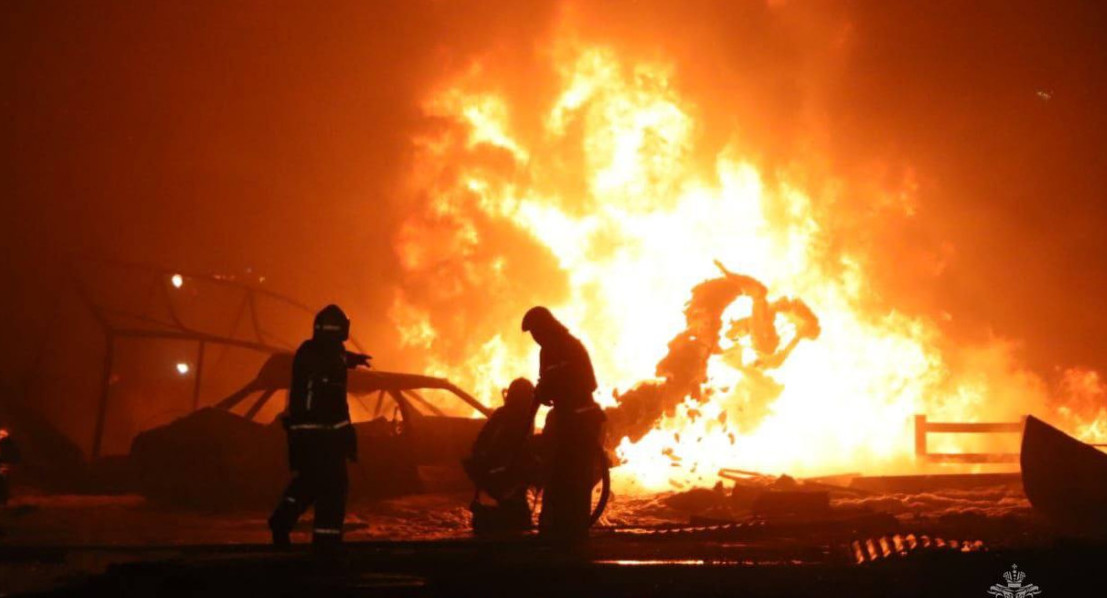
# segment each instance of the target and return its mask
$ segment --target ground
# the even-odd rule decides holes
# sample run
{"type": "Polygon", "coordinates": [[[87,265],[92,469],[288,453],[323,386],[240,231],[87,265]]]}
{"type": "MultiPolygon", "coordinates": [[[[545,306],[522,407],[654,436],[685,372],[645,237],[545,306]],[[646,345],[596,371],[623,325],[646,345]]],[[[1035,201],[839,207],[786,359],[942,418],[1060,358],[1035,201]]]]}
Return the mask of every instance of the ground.
{"type": "Polygon", "coordinates": [[[473,540],[468,529],[468,493],[426,494],[351,506],[347,522],[348,551],[339,558],[317,559],[307,548],[307,524],[293,538],[302,545],[285,554],[268,548],[264,512],[204,513],[160,508],[137,496],[65,496],[25,493],[0,512],[0,596],[32,592],[127,595],[243,595],[262,591],[284,595],[321,590],[339,594],[436,595],[524,593],[547,595],[726,595],[741,587],[747,595],[889,595],[985,595],[1017,559],[1030,581],[1056,596],[1060,589],[1079,588],[1085,560],[1105,556],[1099,543],[1061,538],[1035,517],[1018,486],[1001,485],[963,490],[834,496],[832,515],[767,520],[752,517],[724,493],[710,490],[631,497],[617,496],[586,549],[568,552],[553,549],[532,536],[492,540],[473,540]]]}

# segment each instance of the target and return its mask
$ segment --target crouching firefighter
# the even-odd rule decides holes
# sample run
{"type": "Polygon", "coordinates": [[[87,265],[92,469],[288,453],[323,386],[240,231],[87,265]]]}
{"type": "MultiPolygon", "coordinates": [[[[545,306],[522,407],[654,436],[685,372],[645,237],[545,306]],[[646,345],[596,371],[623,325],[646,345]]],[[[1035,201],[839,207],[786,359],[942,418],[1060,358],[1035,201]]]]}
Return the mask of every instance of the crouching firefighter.
{"type": "Polygon", "coordinates": [[[313,337],[299,347],[294,357],[287,412],[282,419],[288,435],[289,460],[292,478],[269,521],[274,544],[284,546],[290,545],[290,533],[300,515],[314,504],[313,545],[334,546],[341,543],[348,484],[346,462],[357,460],[357,444],[355,430],[351,423],[347,401],[347,371],[360,365],[369,366],[369,356],[346,351],[343,343],[349,338],[350,320],[337,305],[328,305],[315,316],[313,337]]]}
{"type": "Polygon", "coordinates": [[[543,492],[543,504],[539,522],[540,534],[553,540],[570,544],[586,540],[590,524],[592,491],[602,466],[601,449],[605,416],[593,399],[597,384],[589,355],[583,344],[558,321],[547,308],[539,306],[529,309],[522,321],[522,330],[530,333],[540,348],[540,371],[534,399],[544,404],[552,405],[543,434],[550,444],[549,478],[543,492]]]}
{"type": "Polygon", "coordinates": [[[532,526],[532,514],[527,498],[527,491],[534,466],[534,420],[538,406],[534,399],[534,385],[526,378],[518,378],[502,393],[504,405],[495,410],[481,430],[472,448],[471,455],[462,461],[463,467],[476,489],[470,508],[474,533],[480,535],[528,531],[532,526]],[[496,501],[492,506],[482,502],[482,494],[496,501]]]}

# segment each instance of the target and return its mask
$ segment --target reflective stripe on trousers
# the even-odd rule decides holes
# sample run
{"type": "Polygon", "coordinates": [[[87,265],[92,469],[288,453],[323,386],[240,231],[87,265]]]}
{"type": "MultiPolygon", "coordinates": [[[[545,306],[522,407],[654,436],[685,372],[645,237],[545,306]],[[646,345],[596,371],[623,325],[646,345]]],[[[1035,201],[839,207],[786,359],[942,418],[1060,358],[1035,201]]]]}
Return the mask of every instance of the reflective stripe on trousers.
{"type": "Polygon", "coordinates": [[[335,424],[320,424],[316,423],[294,424],[289,426],[289,430],[337,430],[352,425],[349,419],[335,424]]]}

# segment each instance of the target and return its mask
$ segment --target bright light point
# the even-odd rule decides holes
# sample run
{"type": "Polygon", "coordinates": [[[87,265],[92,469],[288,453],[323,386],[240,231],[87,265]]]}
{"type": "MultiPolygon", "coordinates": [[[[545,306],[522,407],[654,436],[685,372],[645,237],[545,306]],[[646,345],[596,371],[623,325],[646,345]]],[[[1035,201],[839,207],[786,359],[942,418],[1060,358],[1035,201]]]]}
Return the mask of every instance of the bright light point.
{"type": "Polygon", "coordinates": [[[190,367],[188,363],[182,362],[178,362],[176,365],[177,372],[181,375],[185,375],[189,373],[190,367]]]}
{"type": "Polygon", "coordinates": [[[181,288],[183,284],[183,277],[179,274],[172,274],[171,281],[172,285],[176,288],[181,288]]]}

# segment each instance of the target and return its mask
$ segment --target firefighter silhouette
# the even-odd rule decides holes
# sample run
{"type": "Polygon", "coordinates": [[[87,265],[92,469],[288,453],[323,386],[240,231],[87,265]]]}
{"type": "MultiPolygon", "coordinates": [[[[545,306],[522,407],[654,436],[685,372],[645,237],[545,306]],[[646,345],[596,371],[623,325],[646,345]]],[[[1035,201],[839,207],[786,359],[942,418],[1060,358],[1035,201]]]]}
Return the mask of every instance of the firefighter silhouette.
{"type": "Polygon", "coordinates": [[[522,330],[530,333],[540,348],[540,370],[534,396],[537,401],[552,406],[543,435],[548,436],[552,445],[549,475],[543,494],[543,505],[539,520],[539,533],[556,541],[576,542],[586,538],[590,521],[592,488],[595,482],[605,417],[592,397],[597,385],[589,354],[585,348],[547,308],[539,306],[529,309],[522,321],[522,330]]]}
{"type": "Polygon", "coordinates": [[[294,357],[287,412],[282,418],[288,437],[289,459],[292,478],[269,521],[274,545],[290,544],[290,533],[299,517],[314,504],[315,510],[313,543],[319,545],[336,545],[341,543],[348,484],[346,462],[357,460],[357,442],[354,428],[351,423],[347,401],[347,370],[362,365],[368,367],[369,356],[346,351],[343,343],[349,338],[350,321],[337,305],[328,305],[315,316],[313,337],[301,344],[294,357]]]}
{"type": "Polygon", "coordinates": [[[503,406],[494,411],[476,438],[470,456],[462,461],[463,467],[477,489],[471,505],[473,531],[477,534],[524,531],[532,527],[532,516],[527,497],[529,474],[534,465],[533,447],[534,435],[534,420],[538,405],[534,400],[535,386],[526,378],[517,378],[503,393],[503,406]],[[495,505],[487,505],[481,501],[482,494],[494,499],[495,505]]]}

